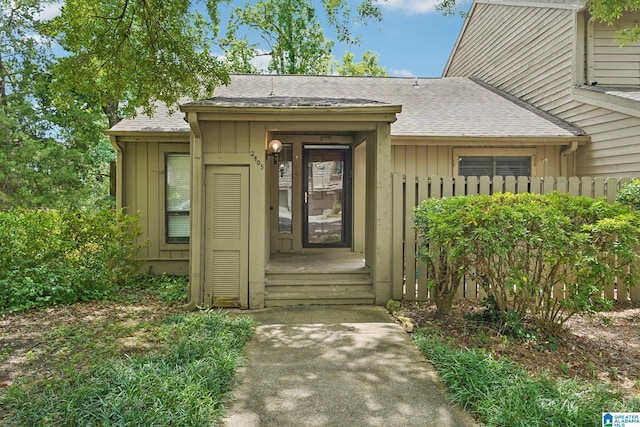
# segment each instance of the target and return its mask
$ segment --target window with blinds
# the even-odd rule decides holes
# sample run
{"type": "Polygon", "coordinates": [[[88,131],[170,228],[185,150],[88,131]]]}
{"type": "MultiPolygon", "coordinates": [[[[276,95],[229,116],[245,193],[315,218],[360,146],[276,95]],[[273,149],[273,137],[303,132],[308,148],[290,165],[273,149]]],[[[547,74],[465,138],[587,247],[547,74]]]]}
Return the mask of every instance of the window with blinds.
{"type": "Polygon", "coordinates": [[[166,186],[165,191],[166,199],[165,204],[166,208],[166,243],[188,243],[190,234],[190,154],[167,153],[165,158],[166,162],[166,186]]]}
{"type": "Polygon", "coordinates": [[[531,176],[531,157],[527,156],[465,156],[459,158],[458,169],[458,175],[467,177],[470,176],[475,176],[479,177],[484,176],[512,176],[516,177],[523,176],[531,176]]]}

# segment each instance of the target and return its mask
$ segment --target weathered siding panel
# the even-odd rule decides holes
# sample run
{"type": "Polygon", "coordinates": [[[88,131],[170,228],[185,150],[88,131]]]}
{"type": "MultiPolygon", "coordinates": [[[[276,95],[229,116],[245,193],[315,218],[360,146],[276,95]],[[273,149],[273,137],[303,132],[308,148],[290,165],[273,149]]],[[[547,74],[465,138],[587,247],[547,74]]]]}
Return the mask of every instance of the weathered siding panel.
{"type": "Polygon", "coordinates": [[[570,89],[573,84],[573,43],[575,27],[574,11],[566,9],[555,9],[487,4],[476,4],[473,14],[469,19],[466,29],[449,64],[446,76],[475,77],[545,110],[561,109],[562,105],[570,101],[570,89]]]}
{"type": "Polygon", "coordinates": [[[577,167],[576,172],[578,176],[607,177],[634,177],[640,174],[640,123],[640,118],[633,117],[625,114],[597,107],[584,104],[561,114],[563,119],[570,121],[580,127],[591,136],[591,142],[579,148],[576,157],[577,167]]]}
{"type": "MultiPolygon", "coordinates": [[[[425,176],[453,176],[455,172],[454,164],[456,164],[454,157],[456,150],[464,150],[478,156],[483,155],[507,156],[516,154],[508,150],[523,148],[522,144],[509,147],[490,147],[476,148],[461,146],[425,145],[408,145],[392,145],[392,173],[425,176]]],[[[534,162],[532,166],[535,172],[541,176],[554,176],[560,174],[559,154],[562,147],[552,146],[539,146],[537,147],[523,147],[528,149],[533,157],[534,162]]],[[[521,153],[516,155],[525,155],[521,153]]]]}
{"type": "Polygon", "coordinates": [[[588,49],[592,49],[589,80],[603,86],[635,86],[640,85],[640,42],[636,42],[623,47],[615,40],[615,31],[624,28],[630,28],[640,23],[640,13],[628,13],[612,26],[603,23],[595,22],[589,26],[588,49]]]}
{"type": "Polygon", "coordinates": [[[225,154],[248,153],[250,150],[250,123],[243,121],[238,122],[234,121],[208,121],[202,123],[202,132],[205,137],[203,144],[203,153],[216,153],[225,154]]]}
{"type": "Polygon", "coordinates": [[[140,212],[140,223],[142,231],[139,241],[149,243],[138,251],[138,257],[145,261],[145,268],[150,266],[155,273],[167,272],[178,274],[186,274],[189,256],[187,244],[169,245],[164,242],[165,225],[164,204],[165,166],[165,153],[188,152],[188,142],[180,144],[169,144],[156,141],[137,141],[123,143],[124,147],[123,162],[123,186],[124,190],[123,205],[128,213],[133,214],[140,212]]]}

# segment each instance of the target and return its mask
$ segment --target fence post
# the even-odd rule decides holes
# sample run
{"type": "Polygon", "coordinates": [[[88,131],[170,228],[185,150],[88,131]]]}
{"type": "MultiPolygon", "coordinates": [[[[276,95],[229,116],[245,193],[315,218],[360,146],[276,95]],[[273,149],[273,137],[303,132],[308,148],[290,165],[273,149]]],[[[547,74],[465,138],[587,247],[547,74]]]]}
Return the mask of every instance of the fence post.
{"type": "MultiPolygon", "coordinates": [[[[424,302],[428,300],[427,271],[425,263],[420,260],[419,251],[422,244],[422,239],[417,235],[416,249],[417,251],[417,276],[416,280],[417,284],[417,297],[418,301],[424,302]]],[[[418,179],[417,203],[420,203],[428,198],[429,188],[428,190],[429,183],[429,179],[421,175],[418,179]]]]}
{"type": "Polygon", "coordinates": [[[416,294],[416,233],[413,227],[412,213],[413,209],[416,205],[416,176],[412,175],[406,175],[405,184],[405,198],[404,239],[405,291],[405,299],[408,301],[416,301],[416,294]]]}
{"type": "Polygon", "coordinates": [[[399,174],[392,174],[392,205],[393,219],[392,234],[393,238],[392,245],[392,298],[395,300],[401,300],[403,296],[403,279],[404,275],[403,256],[403,249],[404,197],[404,176],[399,174]]]}

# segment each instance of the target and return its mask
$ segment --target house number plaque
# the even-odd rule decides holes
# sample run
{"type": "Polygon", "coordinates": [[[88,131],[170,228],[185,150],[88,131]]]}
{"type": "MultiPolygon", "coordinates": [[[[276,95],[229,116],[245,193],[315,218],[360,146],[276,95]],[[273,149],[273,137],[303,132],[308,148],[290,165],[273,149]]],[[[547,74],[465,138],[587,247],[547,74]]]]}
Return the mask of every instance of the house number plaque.
{"type": "Polygon", "coordinates": [[[250,151],[250,156],[252,157],[255,162],[257,166],[259,166],[261,170],[264,170],[265,165],[264,164],[257,156],[253,150],[250,151]]]}

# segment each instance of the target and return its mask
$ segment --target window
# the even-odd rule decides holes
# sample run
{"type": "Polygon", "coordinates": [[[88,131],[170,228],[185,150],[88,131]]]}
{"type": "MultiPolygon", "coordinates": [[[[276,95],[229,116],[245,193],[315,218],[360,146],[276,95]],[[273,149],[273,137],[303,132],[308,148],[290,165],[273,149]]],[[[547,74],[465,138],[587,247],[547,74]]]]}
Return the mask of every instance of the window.
{"type": "Polygon", "coordinates": [[[165,158],[166,164],[166,189],[165,193],[166,199],[165,203],[166,209],[166,243],[188,243],[190,234],[190,154],[167,153],[165,158]]]}
{"type": "Polygon", "coordinates": [[[278,228],[279,233],[284,234],[292,234],[292,203],[293,199],[292,170],[292,144],[284,144],[279,156],[278,163],[278,197],[279,201],[278,228]]]}
{"type": "Polygon", "coordinates": [[[467,177],[470,176],[487,176],[491,177],[496,176],[513,176],[515,177],[532,175],[531,160],[531,156],[461,156],[458,160],[458,175],[467,177]]]}

